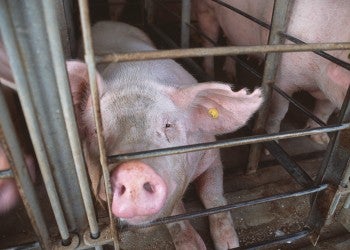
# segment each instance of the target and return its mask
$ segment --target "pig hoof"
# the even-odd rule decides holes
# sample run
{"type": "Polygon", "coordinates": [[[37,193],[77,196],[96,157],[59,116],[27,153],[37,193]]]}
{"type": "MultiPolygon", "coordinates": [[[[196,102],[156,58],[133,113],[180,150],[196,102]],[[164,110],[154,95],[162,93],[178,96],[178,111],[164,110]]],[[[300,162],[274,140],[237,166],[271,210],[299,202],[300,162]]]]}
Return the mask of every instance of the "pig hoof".
{"type": "Polygon", "coordinates": [[[183,250],[191,250],[195,249],[202,250],[206,250],[206,247],[202,239],[199,235],[192,227],[192,226],[184,230],[181,230],[180,226],[178,225],[172,228],[173,234],[172,233],[173,239],[173,241],[176,249],[183,250]]]}
{"type": "Polygon", "coordinates": [[[229,213],[226,213],[222,214],[216,214],[215,217],[213,216],[210,217],[210,225],[212,237],[214,241],[215,249],[225,250],[228,249],[239,247],[239,242],[238,237],[234,228],[233,223],[231,217],[229,213]]]}
{"type": "Polygon", "coordinates": [[[318,134],[312,135],[311,134],[310,139],[319,144],[324,145],[328,144],[330,139],[328,135],[325,133],[320,133],[322,134],[318,134]]]}

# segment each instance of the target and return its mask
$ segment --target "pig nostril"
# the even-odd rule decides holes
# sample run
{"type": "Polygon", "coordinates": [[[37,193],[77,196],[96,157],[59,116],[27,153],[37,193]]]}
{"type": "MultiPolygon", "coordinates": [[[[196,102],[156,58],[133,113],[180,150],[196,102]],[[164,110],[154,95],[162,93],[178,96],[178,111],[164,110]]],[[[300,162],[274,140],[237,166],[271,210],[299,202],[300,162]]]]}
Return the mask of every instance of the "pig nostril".
{"type": "Polygon", "coordinates": [[[145,182],[147,183],[144,183],[143,187],[146,191],[150,193],[154,193],[154,191],[151,184],[149,182],[145,182]]]}
{"type": "Polygon", "coordinates": [[[119,190],[119,195],[123,195],[125,193],[126,189],[127,188],[123,185],[122,185],[119,190]]]}

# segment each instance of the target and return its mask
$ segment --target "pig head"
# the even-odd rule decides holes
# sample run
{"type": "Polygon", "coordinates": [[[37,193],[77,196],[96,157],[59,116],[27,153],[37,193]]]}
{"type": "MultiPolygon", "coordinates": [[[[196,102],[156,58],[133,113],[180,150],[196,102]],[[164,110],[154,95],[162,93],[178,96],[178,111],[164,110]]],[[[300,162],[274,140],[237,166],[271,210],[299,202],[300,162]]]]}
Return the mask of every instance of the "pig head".
{"type": "MultiPolygon", "coordinates": [[[[111,155],[186,145],[214,141],[215,135],[230,132],[242,127],[258,108],[263,99],[259,88],[250,94],[245,88],[235,93],[229,85],[214,82],[197,84],[194,78],[179,65],[172,60],[154,60],[119,63],[111,63],[104,66],[97,78],[100,99],[101,111],[107,155],[111,155]]],[[[189,183],[198,179],[198,190],[206,208],[226,204],[222,188],[222,168],[217,149],[212,150],[129,161],[111,165],[111,185],[113,193],[112,213],[126,223],[137,224],[145,223],[164,216],[173,215],[184,212],[181,199],[189,183]]],[[[104,186],[101,180],[101,167],[99,161],[96,132],[93,116],[86,64],[76,61],[70,61],[67,66],[78,123],[94,194],[101,200],[106,200],[104,186]]],[[[152,44],[131,34],[140,33],[142,38],[146,35],[134,27],[120,23],[102,22],[92,28],[94,43],[100,45],[112,34],[116,34],[114,41],[115,52],[146,50],[155,50],[152,44]],[[119,39],[129,42],[120,44],[119,39]],[[93,35],[98,32],[98,39],[93,35]]],[[[168,225],[177,247],[203,247],[204,243],[187,221],[168,225]],[[179,224],[182,230],[180,234],[176,229],[179,224]]],[[[229,212],[223,214],[225,223],[214,223],[214,240],[218,246],[231,247],[239,245],[229,212]]],[[[112,42],[108,40],[109,51],[112,42]]],[[[218,219],[217,215],[212,217],[214,221],[218,219]]],[[[97,50],[104,50],[102,45],[97,50]]]]}
{"type": "MultiPolygon", "coordinates": [[[[295,92],[302,90],[309,92],[316,100],[313,114],[325,122],[336,108],[340,108],[350,83],[350,71],[343,68],[311,52],[302,53],[283,53],[281,59],[275,81],[275,85],[291,96],[295,92]]],[[[350,10],[350,2],[345,0],[332,1],[328,0],[321,1],[315,0],[298,0],[292,1],[293,5],[287,27],[287,33],[307,43],[350,42],[350,31],[345,24],[349,23],[348,14],[350,10]]],[[[222,29],[230,45],[257,45],[266,44],[268,40],[268,30],[232,11],[210,0],[194,0],[195,10],[201,30],[215,42],[219,37],[219,30],[222,29]]],[[[227,0],[225,2],[267,23],[271,22],[274,0],[227,0]]],[[[288,109],[289,102],[277,93],[273,92],[269,116],[267,120],[266,131],[274,134],[280,130],[280,124],[288,109]]],[[[224,66],[230,78],[235,78],[235,63],[231,58],[227,58],[224,66]]],[[[328,51],[328,53],[344,61],[349,63],[349,51],[328,51]]],[[[214,75],[214,66],[213,57],[204,59],[204,68],[209,74],[214,75]]],[[[327,143],[329,139],[326,134],[317,134],[310,138],[319,143],[327,143]]],[[[314,121],[309,119],[306,126],[312,128],[318,126],[314,121]]],[[[203,41],[204,47],[213,47],[211,43],[203,41]]],[[[255,55],[262,60],[264,55],[255,55]]]]}

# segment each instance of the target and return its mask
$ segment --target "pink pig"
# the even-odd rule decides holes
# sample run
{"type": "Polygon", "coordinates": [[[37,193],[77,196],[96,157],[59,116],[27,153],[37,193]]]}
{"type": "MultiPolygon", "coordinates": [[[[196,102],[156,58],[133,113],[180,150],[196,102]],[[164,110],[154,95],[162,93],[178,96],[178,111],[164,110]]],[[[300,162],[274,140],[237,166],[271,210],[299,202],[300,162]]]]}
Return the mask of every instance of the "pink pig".
{"type": "MultiPolygon", "coordinates": [[[[229,85],[214,82],[198,84],[192,76],[173,60],[153,60],[145,61],[110,63],[99,66],[98,83],[107,154],[111,155],[214,141],[214,135],[233,131],[243,126],[259,107],[263,100],[260,88],[251,93],[244,89],[234,93],[229,85]]],[[[111,184],[113,192],[112,210],[113,214],[129,224],[145,223],[164,216],[179,214],[185,212],[181,199],[189,183],[195,181],[199,195],[205,207],[209,208],[227,204],[223,194],[223,173],[218,149],[130,161],[117,165],[113,164],[114,169],[111,173],[111,184]]],[[[96,133],[93,117],[86,65],[80,62],[72,61],[67,64],[75,108],[88,168],[94,193],[101,200],[106,200],[104,187],[101,183],[101,167],[99,161],[96,133]]],[[[101,22],[92,27],[92,36],[96,54],[117,53],[140,51],[152,51],[156,50],[149,38],[139,29],[123,23],[101,22]]],[[[217,249],[226,249],[239,246],[239,244],[230,213],[226,212],[209,216],[212,237],[217,249]]],[[[205,249],[204,242],[187,220],[167,225],[177,248],[182,249],[205,249]]]]}
{"type": "MultiPolygon", "coordinates": [[[[325,123],[336,108],[340,108],[350,83],[350,71],[343,68],[311,52],[302,53],[283,53],[277,74],[275,84],[289,95],[301,90],[308,91],[316,100],[315,107],[313,113],[325,123]]],[[[294,0],[287,29],[287,33],[307,43],[331,42],[350,42],[350,29],[347,28],[350,23],[349,15],[350,11],[350,1],[344,0],[294,0]]],[[[252,45],[267,44],[268,31],[238,14],[210,0],[194,0],[195,8],[200,28],[205,34],[217,42],[220,27],[231,45],[252,45]]],[[[226,0],[225,2],[265,22],[270,24],[274,0],[226,0]]],[[[272,98],[270,112],[266,127],[267,132],[274,133],[280,131],[280,124],[288,109],[289,102],[274,91],[272,98]]],[[[349,51],[331,51],[327,53],[349,63],[349,51]]],[[[231,77],[235,77],[235,64],[231,59],[227,58],[224,68],[231,77]]],[[[213,58],[208,57],[204,61],[204,68],[209,74],[214,75],[213,58]]],[[[326,134],[318,134],[310,137],[318,143],[328,143],[329,139],[326,134]]],[[[313,120],[308,119],[306,127],[311,128],[319,126],[313,120]]],[[[203,46],[212,47],[213,45],[204,40],[203,46]]],[[[263,59],[262,55],[258,55],[259,59],[263,59]]]]}

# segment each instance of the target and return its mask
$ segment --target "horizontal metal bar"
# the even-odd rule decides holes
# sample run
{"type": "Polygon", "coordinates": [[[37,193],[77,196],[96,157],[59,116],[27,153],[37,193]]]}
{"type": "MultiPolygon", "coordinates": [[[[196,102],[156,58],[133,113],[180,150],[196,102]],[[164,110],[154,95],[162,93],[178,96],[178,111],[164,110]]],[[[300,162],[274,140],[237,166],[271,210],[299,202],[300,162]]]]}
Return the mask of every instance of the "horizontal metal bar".
{"type": "Polygon", "coordinates": [[[6,169],[8,170],[1,170],[0,173],[0,179],[12,178],[14,177],[13,173],[11,169],[6,169]]]}
{"type": "Polygon", "coordinates": [[[218,0],[212,0],[212,1],[217,3],[245,17],[250,20],[267,29],[270,29],[271,27],[270,25],[262,21],[255,17],[250,15],[243,11],[228,4],[222,1],[218,0]]]}
{"type": "Polygon", "coordinates": [[[176,49],[168,50],[147,51],[143,52],[123,53],[117,54],[101,55],[95,56],[96,63],[120,62],[125,61],[150,60],[159,59],[193,57],[214,56],[233,55],[250,54],[274,52],[296,52],[320,50],[345,50],[350,49],[350,43],[313,43],[311,44],[292,44],[270,45],[248,46],[233,46],[209,48],[176,49]]]}
{"type": "Polygon", "coordinates": [[[315,121],[315,122],[321,126],[326,126],[327,124],[321,120],[305,107],[301,104],[293,99],[293,98],[288,95],[278,87],[274,85],[271,87],[277,92],[291,103],[296,107],[303,112],[310,118],[315,121]]]}
{"type": "Polygon", "coordinates": [[[208,209],[203,210],[196,212],[186,213],[184,214],[160,218],[152,222],[147,223],[138,225],[128,225],[120,223],[119,227],[121,231],[124,231],[133,229],[144,228],[163,224],[172,223],[182,220],[186,220],[193,219],[206,216],[213,214],[229,211],[233,209],[239,208],[270,202],[288,198],[297,197],[315,193],[326,189],[328,187],[327,183],[316,187],[311,188],[295,192],[290,192],[252,200],[243,202],[236,203],[208,209]]]}
{"type": "Polygon", "coordinates": [[[281,245],[286,243],[289,244],[293,243],[293,242],[304,238],[311,234],[311,231],[309,230],[305,230],[292,234],[286,235],[278,237],[271,241],[266,241],[256,244],[249,245],[245,247],[236,248],[239,250],[242,249],[260,249],[265,247],[269,247],[269,248],[273,247],[277,247],[281,245]]]}
{"type": "MultiPolygon", "coordinates": [[[[348,70],[350,70],[350,63],[347,63],[329,54],[322,51],[313,51],[313,52],[322,57],[344,68],[348,70]]],[[[279,35],[297,44],[307,44],[307,43],[284,32],[279,32],[279,35]]]]}
{"type": "Polygon", "coordinates": [[[6,250],[24,250],[22,249],[29,250],[36,250],[43,249],[40,246],[39,242],[31,242],[33,243],[28,243],[19,245],[12,247],[6,248],[6,250]]]}
{"type": "MultiPolygon", "coordinates": [[[[178,154],[191,152],[212,149],[217,148],[221,148],[230,147],[263,142],[304,136],[311,135],[321,133],[325,133],[337,131],[346,129],[350,128],[350,123],[339,125],[333,125],[320,128],[312,128],[299,130],[295,130],[277,133],[261,135],[256,135],[247,137],[243,137],[232,139],[222,140],[213,142],[182,146],[145,151],[116,155],[108,156],[108,164],[114,163],[118,163],[124,161],[139,159],[169,155],[174,154],[178,154]]],[[[116,166],[111,166],[109,170],[111,170],[116,166]]]]}
{"type": "Polygon", "coordinates": [[[269,141],[271,142],[265,142],[263,143],[264,145],[280,164],[298,183],[304,187],[309,187],[313,185],[313,181],[311,177],[289,156],[278,143],[274,141],[269,141]]]}

